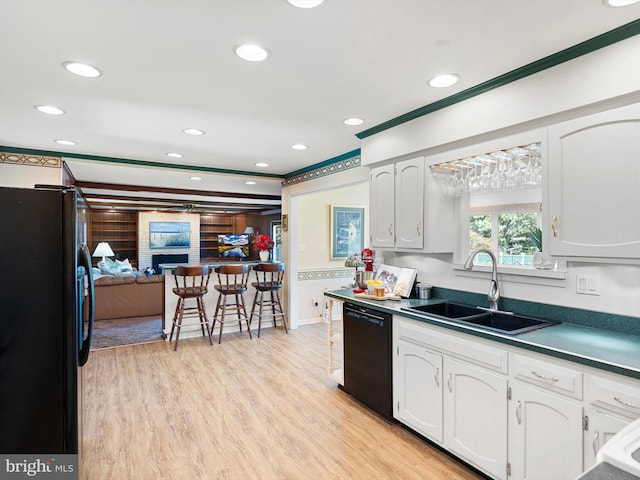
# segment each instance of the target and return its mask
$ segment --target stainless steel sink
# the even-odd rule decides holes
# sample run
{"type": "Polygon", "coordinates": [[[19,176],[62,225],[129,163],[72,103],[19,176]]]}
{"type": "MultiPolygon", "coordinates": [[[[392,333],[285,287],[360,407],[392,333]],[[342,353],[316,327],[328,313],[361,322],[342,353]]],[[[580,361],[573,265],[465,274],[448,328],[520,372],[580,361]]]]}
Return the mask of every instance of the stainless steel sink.
{"type": "Polygon", "coordinates": [[[512,313],[485,309],[452,302],[441,302],[401,308],[404,310],[423,315],[439,318],[458,323],[510,335],[514,335],[562,323],[558,321],[544,320],[518,315],[512,313]]]}

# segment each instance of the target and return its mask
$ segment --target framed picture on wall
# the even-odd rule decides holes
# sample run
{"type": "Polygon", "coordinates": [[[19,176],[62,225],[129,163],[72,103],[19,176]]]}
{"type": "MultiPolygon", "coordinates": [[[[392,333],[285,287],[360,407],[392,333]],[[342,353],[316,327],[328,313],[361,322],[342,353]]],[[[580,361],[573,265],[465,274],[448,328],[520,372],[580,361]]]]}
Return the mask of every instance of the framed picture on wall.
{"type": "Polygon", "coordinates": [[[339,206],[331,205],[331,212],[330,216],[331,220],[331,259],[338,259],[345,258],[351,255],[360,253],[364,247],[364,207],[350,206],[339,206]]]}
{"type": "Polygon", "coordinates": [[[149,243],[150,249],[171,248],[190,248],[190,222],[149,222],[149,243]]]}

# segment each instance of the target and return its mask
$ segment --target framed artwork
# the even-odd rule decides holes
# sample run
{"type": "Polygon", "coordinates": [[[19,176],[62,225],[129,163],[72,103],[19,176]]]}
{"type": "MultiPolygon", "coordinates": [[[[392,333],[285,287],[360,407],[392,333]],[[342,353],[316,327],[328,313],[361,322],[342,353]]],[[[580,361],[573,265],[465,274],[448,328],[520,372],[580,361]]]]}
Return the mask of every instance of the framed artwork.
{"type": "Polygon", "coordinates": [[[172,248],[190,248],[190,238],[191,234],[189,222],[149,222],[149,245],[150,249],[172,248]]]}
{"type": "Polygon", "coordinates": [[[331,259],[342,259],[354,254],[359,254],[364,247],[364,207],[346,206],[339,206],[331,205],[331,259]]]}

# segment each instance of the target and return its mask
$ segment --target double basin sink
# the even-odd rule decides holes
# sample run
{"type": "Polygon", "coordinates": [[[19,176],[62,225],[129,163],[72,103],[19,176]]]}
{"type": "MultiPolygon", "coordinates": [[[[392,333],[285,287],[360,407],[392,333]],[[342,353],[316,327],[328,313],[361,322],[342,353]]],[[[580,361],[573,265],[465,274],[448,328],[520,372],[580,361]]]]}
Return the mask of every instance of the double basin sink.
{"type": "Polygon", "coordinates": [[[561,323],[559,321],[543,320],[519,315],[508,312],[489,310],[479,307],[444,301],[442,302],[401,308],[411,312],[488,330],[510,335],[514,335],[561,323]]]}

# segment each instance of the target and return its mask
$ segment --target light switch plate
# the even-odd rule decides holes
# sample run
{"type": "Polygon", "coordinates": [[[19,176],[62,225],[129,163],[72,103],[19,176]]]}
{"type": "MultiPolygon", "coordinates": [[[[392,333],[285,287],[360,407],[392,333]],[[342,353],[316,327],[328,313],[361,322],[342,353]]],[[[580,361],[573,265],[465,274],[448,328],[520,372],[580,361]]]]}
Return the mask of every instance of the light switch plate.
{"type": "Polygon", "coordinates": [[[576,277],[576,291],[578,294],[591,295],[599,296],[599,283],[597,277],[593,275],[577,274],[576,277]]]}

